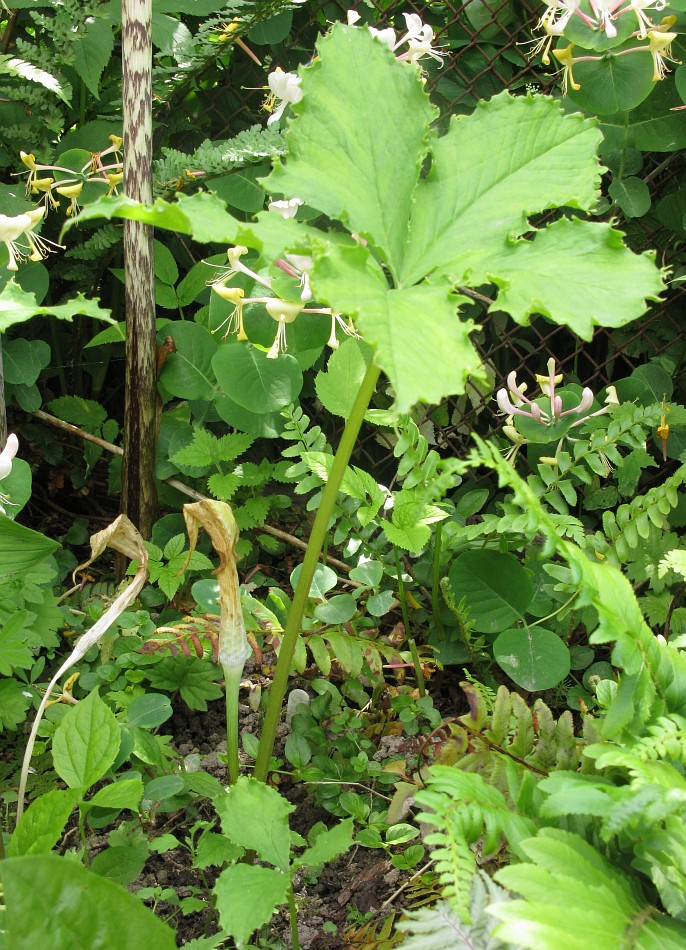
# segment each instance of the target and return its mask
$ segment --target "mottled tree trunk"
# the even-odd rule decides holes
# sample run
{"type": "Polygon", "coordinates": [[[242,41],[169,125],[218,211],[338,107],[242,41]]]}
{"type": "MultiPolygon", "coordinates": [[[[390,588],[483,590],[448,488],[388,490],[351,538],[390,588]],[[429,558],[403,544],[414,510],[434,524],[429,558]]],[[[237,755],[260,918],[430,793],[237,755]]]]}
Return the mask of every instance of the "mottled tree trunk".
{"type": "MultiPolygon", "coordinates": [[[[127,343],[126,348],[126,386],[121,509],[139,529],[145,538],[149,538],[154,517],[156,500],[154,472],[156,397],[155,348],[155,311],[152,226],[126,220],[124,224],[124,254],[127,343]]],[[[129,198],[148,203],[152,202],[152,62],[151,29],[152,0],[122,0],[122,15],[124,192],[129,198]]]]}

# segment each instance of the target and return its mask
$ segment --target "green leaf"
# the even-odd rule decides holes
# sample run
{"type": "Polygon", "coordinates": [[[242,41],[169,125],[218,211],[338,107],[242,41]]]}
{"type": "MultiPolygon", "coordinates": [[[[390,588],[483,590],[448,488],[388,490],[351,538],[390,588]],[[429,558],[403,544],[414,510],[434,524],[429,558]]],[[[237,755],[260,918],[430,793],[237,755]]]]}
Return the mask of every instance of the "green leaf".
{"type": "Polygon", "coordinates": [[[24,628],[28,625],[29,617],[26,609],[14,613],[0,628],[0,674],[11,676],[14,669],[27,669],[32,666],[34,658],[33,652],[28,645],[28,633],[24,628]]]}
{"type": "Polygon", "coordinates": [[[274,789],[254,779],[242,776],[228,790],[226,796],[215,803],[221,820],[223,833],[231,840],[249,850],[255,851],[261,859],[284,871],[288,870],[290,858],[290,834],[288,817],[295,809],[274,789]]]}
{"type": "Polygon", "coordinates": [[[569,326],[582,339],[591,340],[594,326],[619,327],[641,315],[645,309],[645,300],[657,300],[665,285],[654,263],[654,251],[636,255],[624,246],[621,233],[606,223],[561,219],[536,233],[532,241],[519,241],[512,245],[503,245],[502,250],[476,267],[470,281],[480,282],[493,281],[500,288],[495,308],[506,311],[519,323],[526,325],[531,314],[540,313],[557,323],[569,326]],[[589,259],[593,260],[593,278],[589,269],[589,259]]]}
{"type": "Polygon", "coordinates": [[[158,801],[164,801],[174,797],[183,791],[185,786],[183,777],[178,774],[171,774],[157,777],[146,784],[143,795],[146,799],[153,802],[158,801]]]}
{"type": "Polygon", "coordinates": [[[651,55],[635,55],[619,56],[611,51],[603,58],[574,63],[574,78],[581,88],[577,90],[569,88],[569,98],[588,113],[611,116],[636,109],[651,93],[655,85],[653,77],[653,63],[651,55]]]}
{"type": "Polygon", "coordinates": [[[618,205],[627,218],[644,216],[651,208],[651,197],[649,188],[645,181],[637,177],[626,177],[628,178],[614,180],[609,187],[609,195],[618,205]]]}
{"type": "Polygon", "coordinates": [[[80,292],[76,298],[63,304],[39,306],[34,295],[26,292],[11,278],[0,293],[0,332],[4,332],[13,325],[24,322],[35,316],[51,315],[64,320],[72,319],[76,314],[82,314],[114,324],[109,311],[101,309],[97,301],[86,299],[80,292]]]}
{"type": "Polygon", "coordinates": [[[558,104],[549,98],[524,96],[514,99],[504,92],[487,102],[480,102],[470,116],[454,116],[448,133],[432,145],[433,160],[429,175],[418,187],[412,216],[410,248],[403,269],[403,282],[415,282],[431,271],[433,277],[447,273],[453,282],[475,284],[470,271],[497,251],[506,252],[513,239],[530,230],[528,216],[558,206],[589,209],[596,203],[601,171],[595,154],[601,138],[595,123],[577,114],[563,115],[558,104]]]}
{"type": "Polygon", "coordinates": [[[347,622],[353,617],[357,610],[357,603],[354,597],[350,594],[342,594],[333,597],[326,602],[322,604],[317,605],[314,612],[316,617],[325,623],[332,624],[342,624],[347,622]]]}
{"type": "Polygon", "coordinates": [[[25,690],[20,682],[8,679],[0,679],[0,729],[16,730],[19,724],[25,721],[28,708],[31,703],[31,695],[25,695],[25,690]]]}
{"type": "Polygon", "coordinates": [[[154,244],[154,276],[164,284],[172,286],[176,284],[179,276],[178,266],[170,250],[163,244],[159,241],[155,239],[154,244]]]}
{"type": "Polygon", "coordinates": [[[410,204],[427,150],[429,125],[438,114],[425,93],[419,71],[400,67],[390,50],[366,31],[337,24],[318,44],[319,57],[312,68],[302,71],[302,88],[306,109],[299,103],[293,110],[300,118],[291,124],[286,136],[289,159],[285,166],[278,163],[264,185],[271,192],[298,197],[369,241],[388,263],[392,276],[398,274],[405,251],[410,204]]]}
{"type": "Polygon", "coordinates": [[[331,861],[348,850],[352,846],[353,840],[354,824],[353,819],[349,818],[342,821],[332,827],[321,832],[317,837],[314,844],[293,861],[292,868],[305,867],[315,867],[331,861]]]}
{"type": "Polygon", "coordinates": [[[88,802],[88,806],[95,806],[104,808],[137,810],[143,794],[143,784],[140,778],[134,779],[122,779],[99,790],[88,802]]]}
{"type": "Polygon", "coordinates": [[[63,396],[52,400],[47,404],[50,411],[59,418],[67,422],[85,429],[94,434],[107,419],[107,412],[99,402],[78,396],[63,396]]]}
{"type": "Polygon", "coordinates": [[[172,691],[179,690],[182,698],[189,708],[202,711],[207,711],[207,701],[217,699],[224,693],[215,681],[218,672],[208,661],[192,656],[188,658],[182,657],[168,657],[149,669],[147,675],[151,685],[154,688],[172,691]]]}
{"type": "Polygon", "coordinates": [[[266,353],[251,344],[227,344],[220,347],[212,361],[212,366],[220,387],[236,403],[252,413],[264,413],[280,409],[297,399],[303,384],[302,372],[295,358],[284,353],[275,359],[269,359],[266,353]]]}
{"type": "MultiPolygon", "coordinates": [[[[337,577],[335,572],[328,566],[321,564],[316,565],[308,596],[315,599],[324,600],[326,595],[330,590],[334,589],[337,583],[337,577]]],[[[302,564],[298,564],[292,572],[290,578],[291,587],[295,590],[302,568],[302,564]]]]}
{"type": "Polygon", "coordinates": [[[558,635],[537,625],[520,629],[512,629],[501,632],[493,645],[493,651],[496,661],[503,671],[518,685],[529,691],[540,691],[554,687],[564,680],[570,670],[570,657],[568,648],[558,635]]]}
{"type": "Polygon", "coordinates": [[[423,285],[400,290],[388,288],[384,275],[366,248],[321,244],[314,252],[313,282],[318,297],[336,309],[351,315],[366,341],[375,346],[375,358],[390,380],[395,390],[398,412],[405,412],[420,399],[434,404],[448,394],[462,392],[468,376],[481,377],[481,361],[468,337],[475,328],[472,320],[459,320],[457,306],[466,299],[455,295],[447,282],[433,286],[423,285]]]}
{"type": "Polygon", "coordinates": [[[160,375],[160,382],[171,395],[185,400],[200,399],[210,399],[216,390],[216,382],[212,366],[212,360],[219,346],[208,330],[198,324],[188,321],[175,321],[166,328],[174,341],[176,350],[168,355],[160,375]]]}
{"type": "Polygon", "coordinates": [[[130,725],[151,729],[157,727],[169,719],[173,713],[171,702],[168,696],[149,692],[141,696],[136,697],[129,706],[127,712],[130,725]]]}
{"type": "Polygon", "coordinates": [[[115,761],[120,746],[121,734],[114,714],[94,690],[67,713],[60,722],[55,732],[52,750],[55,770],[70,788],[86,789],[102,778],[115,761]]]}
{"type": "Polygon", "coordinates": [[[58,549],[60,544],[35,531],[18,524],[0,512],[0,579],[26,573],[32,568],[58,549]]]}
{"type": "Polygon", "coordinates": [[[13,384],[32,385],[36,382],[42,370],[49,365],[51,356],[50,346],[43,340],[28,340],[20,338],[3,341],[3,367],[5,382],[13,384]]]}
{"type": "Polygon", "coordinates": [[[13,857],[30,854],[48,854],[58,841],[70,815],[80,797],[80,790],[76,789],[63,790],[53,789],[37,798],[23,815],[12,836],[9,847],[9,856],[13,857]]]}
{"type": "Polygon", "coordinates": [[[215,866],[219,867],[240,858],[244,852],[242,848],[236,845],[223,835],[209,831],[204,833],[198,842],[192,867],[202,870],[208,867],[215,866]]]}
{"type": "Polygon", "coordinates": [[[315,386],[318,397],[327,411],[347,419],[350,413],[366,370],[366,363],[359,344],[353,339],[348,339],[342,343],[338,349],[334,350],[329,359],[326,371],[319,372],[315,379],[315,386]]]}
{"type": "Polygon", "coordinates": [[[176,943],[174,932],[142,904],[139,899],[122,888],[73,862],[54,855],[32,855],[10,858],[3,862],[1,872],[4,891],[5,911],[3,925],[7,932],[8,945],[15,950],[34,950],[46,941],[46,920],[50,920],[50,943],[54,950],[67,950],[74,947],[153,947],[157,950],[174,950],[176,943]]]}
{"type": "Polygon", "coordinates": [[[91,864],[91,868],[94,873],[119,885],[126,886],[136,879],[142,871],[150,852],[146,842],[137,844],[132,843],[108,848],[96,855],[91,864]]]}
{"type": "Polygon", "coordinates": [[[477,632],[496,633],[505,629],[516,620],[522,618],[533,597],[533,589],[530,576],[513,555],[492,551],[469,551],[452,561],[449,573],[450,589],[455,603],[459,603],[464,597],[470,610],[469,618],[477,632]]]}
{"type": "Polygon", "coordinates": [[[99,84],[101,75],[111,56],[114,48],[113,22],[108,19],[95,18],[89,17],[86,21],[86,27],[85,34],[77,39],[72,45],[74,58],[73,65],[76,72],[96,99],[99,99],[99,84]]]}
{"type": "Polygon", "coordinates": [[[289,883],[289,879],[287,875],[270,868],[240,864],[226,869],[221,873],[213,890],[219,914],[220,925],[227,935],[233,937],[239,947],[245,945],[254,931],[268,922],[277,908],[286,902],[289,883]]]}

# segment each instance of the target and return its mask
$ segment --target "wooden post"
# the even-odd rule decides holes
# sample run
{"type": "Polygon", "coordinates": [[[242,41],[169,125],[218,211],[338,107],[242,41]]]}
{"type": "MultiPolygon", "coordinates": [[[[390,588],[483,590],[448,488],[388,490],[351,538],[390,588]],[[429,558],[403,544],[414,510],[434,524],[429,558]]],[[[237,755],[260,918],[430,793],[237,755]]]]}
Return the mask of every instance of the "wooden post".
{"type": "MultiPolygon", "coordinates": [[[[149,538],[155,515],[156,499],[154,470],[156,399],[156,358],[153,235],[153,227],[127,219],[124,223],[124,254],[126,322],[126,384],[121,508],[145,538],[149,538]]],[[[152,0],[122,0],[122,17],[124,193],[131,198],[148,204],[152,201],[152,58],[151,34],[152,0]]]]}

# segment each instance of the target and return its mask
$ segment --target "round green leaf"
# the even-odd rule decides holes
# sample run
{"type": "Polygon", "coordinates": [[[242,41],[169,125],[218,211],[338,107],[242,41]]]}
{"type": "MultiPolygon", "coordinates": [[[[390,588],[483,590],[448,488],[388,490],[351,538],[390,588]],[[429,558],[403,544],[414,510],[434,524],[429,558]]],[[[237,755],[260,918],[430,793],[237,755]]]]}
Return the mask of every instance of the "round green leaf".
{"type": "Polygon", "coordinates": [[[225,395],[217,399],[214,404],[217,413],[223,421],[242,432],[262,438],[278,438],[283,430],[284,421],[278,411],[259,413],[246,409],[229,396],[225,395]]]}
{"type": "Polygon", "coordinates": [[[357,609],[357,605],[354,597],[350,594],[342,594],[331,598],[329,601],[317,606],[315,610],[315,616],[319,619],[326,623],[333,624],[340,624],[345,623],[353,617],[357,609]]]}
{"type": "Polygon", "coordinates": [[[499,635],[493,645],[494,656],[501,669],[519,686],[529,691],[539,691],[552,688],[565,679],[570,670],[570,659],[569,650],[556,633],[537,626],[528,628],[508,629],[499,635]]]}
{"type": "MultiPolygon", "coordinates": [[[[337,582],[337,578],[336,573],[329,567],[318,563],[315,569],[314,575],[310,586],[309,597],[316,599],[324,599],[327,592],[335,587],[337,582]]],[[[303,564],[299,564],[292,572],[290,578],[291,586],[295,589],[299,579],[303,564]]]]}
{"type": "Polygon", "coordinates": [[[240,345],[228,344],[220,347],[212,360],[212,367],[222,390],[241,407],[254,413],[263,413],[277,410],[296,400],[302,388],[303,380],[302,373],[295,358],[281,353],[277,359],[269,359],[266,353],[249,344],[240,345]]]}
{"type": "Polygon", "coordinates": [[[169,719],[173,712],[169,697],[163,694],[149,693],[136,698],[128,708],[128,718],[131,725],[147,728],[155,728],[169,719]]]}
{"type": "MultiPolygon", "coordinates": [[[[615,27],[618,33],[613,37],[609,37],[604,30],[593,29],[584,23],[580,16],[572,16],[564,30],[565,46],[570,41],[586,50],[601,52],[616,48],[626,41],[635,30],[637,25],[635,17],[629,15],[620,17],[616,20],[615,27]]],[[[580,10],[593,19],[597,18],[588,0],[584,0],[580,5],[580,10]]]]}
{"type": "Polygon", "coordinates": [[[600,115],[613,115],[618,112],[628,111],[634,108],[647,98],[654,88],[653,73],[653,61],[646,48],[645,54],[634,54],[626,56],[617,56],[610,52],[597,61],[578,62],[574,64],[574,79],[581,87],[577,90],[570,88],[568,94],[570,99],[586,111],[600,115]]]}
{"type": "Polygon", "coordinates": [[[627,218],[640,217],[644,215],[649,211],[651,204],[651,196],[647,184],[641,179],[637,177],[628,177],[623,179],[613,181],[609,188],[609,193],[612,198],[619,206],[627,218]]]}
{"type": "Polygon", "coordinates": [[[169,353],[159,378],[166,391],[177,398],[188,399],[207,399],[217,386],[211,364],[218,345],[207,329],[191,321],[174,321],[167,325],[167,330],[174,340],[177,352],[169,353]]]}
{"type": "Polygon", "coordinates": [[[470,620],[477,632],[497,633],[508,627],[517,619],[521,619],[533,597],[533,589],[529,574],[512,555],[489,551],[469,551],[457,558],[450,567],[449,576],[450,589],[456,605],[464,598],[470,611],[470,620]]]}

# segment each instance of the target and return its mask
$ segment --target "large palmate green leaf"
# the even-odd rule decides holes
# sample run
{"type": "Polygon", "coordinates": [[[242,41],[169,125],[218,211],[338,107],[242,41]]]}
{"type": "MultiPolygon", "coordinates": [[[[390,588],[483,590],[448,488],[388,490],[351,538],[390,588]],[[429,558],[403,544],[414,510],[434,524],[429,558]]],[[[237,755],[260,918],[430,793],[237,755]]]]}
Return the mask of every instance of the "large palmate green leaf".
{"type": "Polygon", "coordinates": [[[288,133],[288,162],[278,163],[266,183],[270,191],[283,193],[287,197],[297,196],[366,239],[378,250],[395,276],[404,253],[410,204],[428,145],[428,129],[436,113],[423,90],[419,71],[400,67],[390,50],[365,30],[337,28],[319,42],[319,59],[302,76],[302,88],[307,107],[294,109],[300,116],[288,133]]]}
{"type": "Polygon", "coordinates": [[[482,102],[471,116],[454,117],[449,132],[432,143],[432,169],[417,188],[410,235],[411,244],[403,269],[403,283],[418,281],[428,274],[449,274],[455,281],[471,283],[470,270],[482,260],[509,245],[512,239],[531,229],[526,216],[559,206],[588,209],[597,201],[601,169],[595,155],[602,137],[595,123],[576,114],[564,116],[554,100],[542,97],[513,99],[505,92],[489,102],[482,102]]]}

